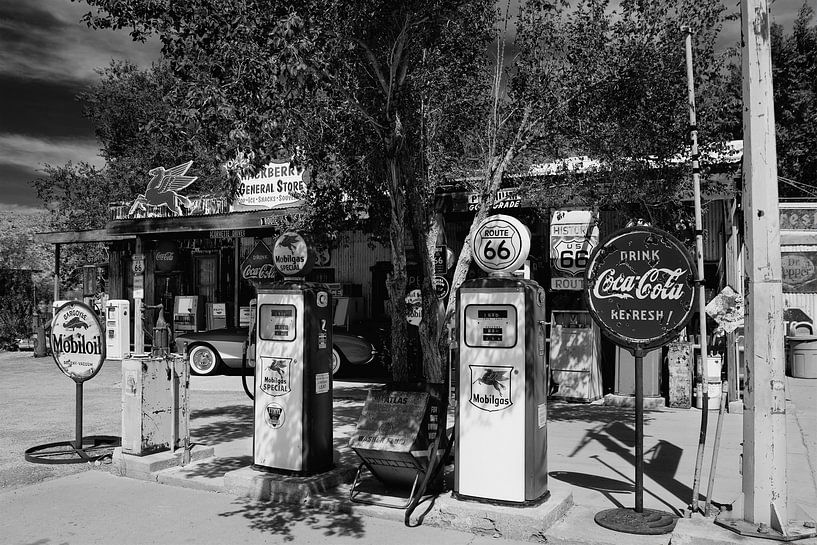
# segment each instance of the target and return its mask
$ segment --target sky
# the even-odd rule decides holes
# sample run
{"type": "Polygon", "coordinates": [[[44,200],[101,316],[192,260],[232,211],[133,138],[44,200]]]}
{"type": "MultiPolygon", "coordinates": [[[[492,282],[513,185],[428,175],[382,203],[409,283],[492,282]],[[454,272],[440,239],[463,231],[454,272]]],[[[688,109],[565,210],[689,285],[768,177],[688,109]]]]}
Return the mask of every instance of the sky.
{"type": "MultiPolygon", "coordinates": [[[[160,57],[160,47],[155,40],[146,44],[133,42],[126,31],[101,31],[88,29],[79,19],[90,9],[85,3],[66,0],[0,0],[0,210],[42,208],[30,181],[41,175],[44,163],[60,167],[68,162],[86,161],[99,167],[103,166],[91,125],[83,117],[76,95],[98,78],[95,69],[108,66],[111,60],[129,60],[145,68],[160,57]]],[[[771,3],[773,20],[788,30],[804,0],[778,0],[771,3]]],[[[735,44],[739,38],[739,21],[734,21],[726,28],[720,41],[724,44],[735,44]]],[[[806,0],[814,6],[817,0],[806,0]]],[[[738,0],[727,1],[737,6],[738,0]]]]}

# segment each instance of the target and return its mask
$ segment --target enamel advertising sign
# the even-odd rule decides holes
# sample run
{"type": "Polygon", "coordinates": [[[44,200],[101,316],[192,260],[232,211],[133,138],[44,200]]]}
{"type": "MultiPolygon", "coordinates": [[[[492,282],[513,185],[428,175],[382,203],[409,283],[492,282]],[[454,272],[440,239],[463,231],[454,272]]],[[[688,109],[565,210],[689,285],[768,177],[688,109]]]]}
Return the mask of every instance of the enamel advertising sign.
{"type": "Polygon", "coordinates": [[[276,274],[276,270],[273,264],[273,253],[263,241],[258,241],[254,247],[241,264],[241,274],[244,279],[252,281],[270,281],[274,279],[276,274]]]}
{"type": "Polygon", "coordinates": [[[781,264],[783,288],[783,293],[817,293],[817,253],[813,252],[781,252],[781,264]]]}
{"type": "Polygon", "coordinates": [[[568,290],[581,291],[584,286],[584,275],[590,255],[599,242],[599,230],[595,215],[591,210],[555,210],[551,219],[550,230],[551,290],[568,290]]]}
{"type": "Polygon", "coordinates": [[[664,231],[649,226],[637,226],[618,231],[605,240],[591,256],[585,278],[585,297],[589,311],[604,333],[621,345],[632,349],[647,350],[661,346],[676,336],[688,323],[693,310],[695,269],[688,251],[678,240],[664,231]]]}
{"type": "Polygon", "coordinates": [[[303,204],[303,196],[306,191],[308,176],[303,166],[296,166],[288,162],[274,162],[267,165],[252,177],[241,178],[237,190],[236,195],[230,208],[232,212],[295,207],[303,204]]]}
{"type": "Polygon", "coordinates": [[[531,236],[527,227],[515,218],[504,215],[494,215],[488,217],[480,223],[476,230],[473,242],[473,254],[474,260],[479,267],[489,273],[512,273],[523,265],[528,256],[530,249],[531,236]]]}
{"type": "Polygon", "coordinates": [[[304,238],[297,232],[290,231],[282,234],[275,242],[272,252],[274,266],[280,273],[286,276],[303,276],[309,273],[314,265],[315,261],[315,253],[304,238]]]}
{"type": "Polygon", "coordinates": [[[51,342],[53,357],[59,369],[67,376],[76,382],[81,383],[94,377],[101,368],[106,356],[106,345],[100,321],[92,309],[83,303],[76,301],[70,301],[59,308],[55,313],[52,321],[51,336],[51,342]]]}

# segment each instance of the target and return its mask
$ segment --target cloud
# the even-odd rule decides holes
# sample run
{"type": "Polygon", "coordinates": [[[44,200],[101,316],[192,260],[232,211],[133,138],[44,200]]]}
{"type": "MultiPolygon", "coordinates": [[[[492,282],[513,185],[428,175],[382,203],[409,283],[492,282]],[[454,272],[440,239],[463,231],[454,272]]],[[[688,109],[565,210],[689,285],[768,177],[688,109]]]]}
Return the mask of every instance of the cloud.
{"type": "Polygon", "coordinates": [[[65,138],[40,138],[16,134],[0,133],[0,164],[10,165],[32,169],[36,169],[40,165],[47,164],[60,166],[70,161],[74,163],[85,161],[99,168],[105,163],[99,155],[99,148],[97,142],[92,138],[87,139],[65,138]]]}
{"type": "Polygon", "coordinates": [[[9,74],[22,79],[31,79],[43,81],[88,81],[96,78],[95,69],[107,66],[113,58],[130,60],[141,66],[147,66],[160,56],[160,45],[156,39],[146,43],[133,42],[127,31],[102,31],[90,29],[79,19],[90,9],[87,5],[60,0],[27,0],[23,2],[12,0],[0,0],[0,64],[0,74],[9,74]]]}

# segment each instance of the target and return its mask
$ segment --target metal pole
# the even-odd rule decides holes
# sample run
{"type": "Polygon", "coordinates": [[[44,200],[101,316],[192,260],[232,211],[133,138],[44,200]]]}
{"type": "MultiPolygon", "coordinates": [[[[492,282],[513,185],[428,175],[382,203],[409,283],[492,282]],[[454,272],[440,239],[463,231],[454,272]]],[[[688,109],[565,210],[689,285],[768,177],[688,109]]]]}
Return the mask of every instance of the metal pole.
{"type": "Polygon", "coordinates": [[[60,244],[55,244],[55,250],[54,254],[55,258],[54,267],[54,284],[53,288],[54,302],[60,299],[59,292],[60,294],[60,251],[61,249],[60,244]]]}
{"type": "Polygon", "coordinates": [[[83,382],[76,382],[76,408],[75,431],[75,449],[81,451],[83,447],[83,382]]]}
{"type": "MultiPolygon", "coordinates": [[[[134,333],[134,353],[141,354],[145,351],[144,342],[142,297],[134,297],[134,309],[133,313],[134,319],[133,329],[134,333]]],[[[142,257],[142,239],[137,236],[135,243],[135,253],[134,255],[142,257]]],[[[134,273],[134,277],[136,277],[137,273],[134,273]]]]}
{"type": "Polygon", "coordinates": [[[723,419],[727,400],[728,386],[728,382],[724,381],[721,386],[721,395],[715,435],[714,439],[712,459],[708,481],[704,512],[707,517],[710,513],[713,489],[718,457],[719,448],[722,430],[723,419]]]}
{"type": "Polygon", "coordinates": [[[744,188],[745,247],[746,305],[745,357],[746,369],[743,428],[743,474],[744,520],[758,524],[763,523],[780,532],[788,520],[786,468],[786,387],[784,356],[783,304],[778,201],[774,104],[772,83],[769,9],[767,0],[741,0],[744,153],[743,158],[744,188]]]}
{"type": "MultiPolygon", "coordinates": [[[[703,244],[702,239],[702,221],[699,155],[697,136],[695,95],[692,50],[691,27],[683,27],[686,34],[685,42],[688,90],[691,152],[695,218],[697,266],[698,271],[697,290],[699,322],[701,369],[699,394],[706,383],[703,379],[706,375],[708,359],[707,348],[706,315],[705,308],[706,302],[703,282],[704,276],[703,244]]],[[[701,422],[699,440],[693,483],[691,505],[691,512],[699,511],[698,500],[702,465],[705,447],[708,421],[708,390],[702,397],[701,422]]]]}
{"type": "Polygon", "coordinates": [[[639,350],[634,351],[635,363],[636,425],[635,466],[636,470],[635,477],[635,510],[638,514],[643,512],[643,476],[644,472],[643,457],[643,443],[644,439],[643,420],[643,352],[639,350]]]}

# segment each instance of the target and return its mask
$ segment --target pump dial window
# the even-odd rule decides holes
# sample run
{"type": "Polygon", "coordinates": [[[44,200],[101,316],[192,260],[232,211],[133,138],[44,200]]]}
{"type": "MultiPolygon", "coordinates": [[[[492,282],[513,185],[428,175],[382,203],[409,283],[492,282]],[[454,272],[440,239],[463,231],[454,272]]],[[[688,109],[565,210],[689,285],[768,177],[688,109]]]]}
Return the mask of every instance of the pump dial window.
{"type": "Polygon", "coordinates": [[[464,339],[467,346],[475,347],[510,348],[516,346],[517,334],[517,319],[516,308],[511,305],[468,305],[465,310],[464,333],[464,339]]]}
{"type": "Polygon", "coordinates": [[[280,305],[262,304],[258,312],[259,320],[258,324],[259,336],[262,340],[281,341],[293,341],[297,335],[296,326],[296,308],[292,305],[280,305]]]}

